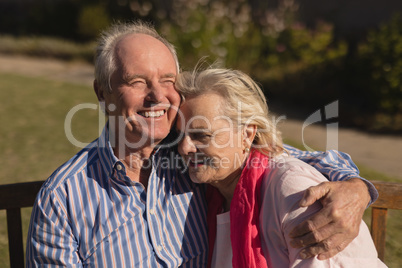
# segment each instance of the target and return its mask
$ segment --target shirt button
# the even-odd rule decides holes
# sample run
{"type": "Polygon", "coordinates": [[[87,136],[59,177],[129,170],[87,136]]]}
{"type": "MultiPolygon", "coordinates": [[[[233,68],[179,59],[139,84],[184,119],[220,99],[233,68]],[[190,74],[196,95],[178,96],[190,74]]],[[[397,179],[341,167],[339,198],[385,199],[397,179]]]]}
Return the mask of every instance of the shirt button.
{"type": "Polygon", "coordinates": [[[160,245],[158,245],[157,248],[158,251],[161,251],[162,250],[162,246],[160,245]]]}
{"type": "Polygon", "coordinates": [[[154,215],[155,214],[155,210],[154,209],[150,209],[149,211],[151,215],[154,215]]]}
{"type": "Polygon", "coordinates": [[[119,164],[116,165],[117,170],[120,170],[118,171],[122,170],[122,166],[119,164]]]}

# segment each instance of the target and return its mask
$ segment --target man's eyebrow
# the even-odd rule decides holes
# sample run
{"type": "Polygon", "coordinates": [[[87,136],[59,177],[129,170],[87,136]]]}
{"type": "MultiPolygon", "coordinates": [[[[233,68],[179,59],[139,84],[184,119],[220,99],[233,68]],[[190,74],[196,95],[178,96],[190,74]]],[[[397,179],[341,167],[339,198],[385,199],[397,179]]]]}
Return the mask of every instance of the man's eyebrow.
{"type": "Polygon", "coordinates": [[[131,81],[138,78],[145,79],[146,79],[145,75],[137,74],[127,74],[123,76],[123,80],[127,82],[131,81]]]}
{"type": "Polygon", "coordinates": [[[176,74],[172,73],[169,73],[162,75],[162,78],[176,78],[176,74]]]}
{"type": "MultiPolygon", "coordinates": [[[[127,74],[123,76],[124,81],[130,81],[138,78],[145,79],[146,79],[146,77],[145,75],[137,74],[127,74]]],[[[176,74],[172,73],[169,73],[162,75],[162,78],[176,78],[176,74]]]]}

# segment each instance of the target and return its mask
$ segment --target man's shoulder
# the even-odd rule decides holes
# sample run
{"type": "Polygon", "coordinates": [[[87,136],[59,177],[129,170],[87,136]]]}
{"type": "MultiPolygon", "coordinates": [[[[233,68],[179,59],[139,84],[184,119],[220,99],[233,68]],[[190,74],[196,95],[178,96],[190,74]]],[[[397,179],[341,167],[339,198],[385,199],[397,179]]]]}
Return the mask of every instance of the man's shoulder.
{"type": "Polygon", "coordinates": [[[67,161],[56,169],[45,182],[43,186],[51,190],[56,188],[65,183],[72,178],[74,178],[78,175],[85,175],[90,167],[99,162],[99,155],[97,146],[96,142],[91,143],[86,147],[81,150],[67,161]]]}
{"type": "Polygon", "coordinates": [[[302,173],[307,172],[311,172],[317,174],[321,174],[315,168],[301,160],[292,156],[286,155],[287,154],[283,154],[281,155],[276,157],[271,160],[270,161],[270,166],[269,166],[272,171],[278,171],[282,173],[287,172],[298,172],[302,173]]]}

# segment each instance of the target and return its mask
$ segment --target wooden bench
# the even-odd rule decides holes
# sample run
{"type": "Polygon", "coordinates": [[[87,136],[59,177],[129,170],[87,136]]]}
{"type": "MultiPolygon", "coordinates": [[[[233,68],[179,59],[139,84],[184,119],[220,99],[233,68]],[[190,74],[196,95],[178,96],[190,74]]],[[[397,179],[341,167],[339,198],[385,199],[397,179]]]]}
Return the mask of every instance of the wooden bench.
{"type": "MultiPolygon", "coordinates": [[[[6,209],[8,233],[10,264],[11,268],[15,268],[24,267],[24,252],[21,215],[21,208],[33,206],[36,195],[44,181],[37,181],[35,182],[20,183],[4,185],[0,185],[0,210],[6,209]]],[[[379,258],[384,261],[386,229],[387,213],[388,209],[402,209],[402,183],[393,183],[376,181],[372,181],[378,191],[380,196],[376,202],[372,206],[371,233],[378,252],[379,258]]]]}
{"type": "Polygon", "coordinates": [[[10,267],[14,268],[25,267],[24,255],[23,236],[22,231],[21,208],[28,207],[32,207],[37,194],[44,181],[35,181],[37,182],[15,183],[17,184],[0,185],[0,210],[6,210],[8,237],[9,249],[10,267]]]}
{"type": "Polygon", "coordinates": [[[374,204],[371,205],[372,209],[371,226],[371,234],[377,250],[379,258],[384,262],[386,239],[386,229],[387,215],[388,209],[395,209],[402,210],[402,183],[395,183],[376,181],[372,181],[379,193],[379,197],[374,204]]]}

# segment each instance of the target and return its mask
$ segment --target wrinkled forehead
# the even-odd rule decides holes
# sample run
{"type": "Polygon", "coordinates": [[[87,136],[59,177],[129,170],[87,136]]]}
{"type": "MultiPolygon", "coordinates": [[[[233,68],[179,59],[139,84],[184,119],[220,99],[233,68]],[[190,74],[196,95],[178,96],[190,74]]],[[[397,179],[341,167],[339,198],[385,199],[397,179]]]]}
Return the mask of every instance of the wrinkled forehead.
{"type": "Polygon", "coordinates": [[[142,60],[158,60],[160,63],[160,65],[167,65],[171,68],[176,72],[177,71],[175,58],[172,53],[169,49],[164,43],[157,39],[151,36],[145,34],[136,33],[132,34],[129,34],[125,36],[117,42],[115,51],[116,55],[116,59],[119,65],[123,66],[127,64],[132,64],[136,62],[140,62],[142,60]]]}
{"type": "Polygon", "coordinates": [[[233,122],[225,113],[225,103],[224,99],[220,95],[212,93],[208,93],[188,98],[183,102],[179,110],[177,121],[177,129],[181,131],[185,131],[187,129],[192,129],[215,130],[218,128],[225,127],[225,128],[233,126],[233,122]]]}

